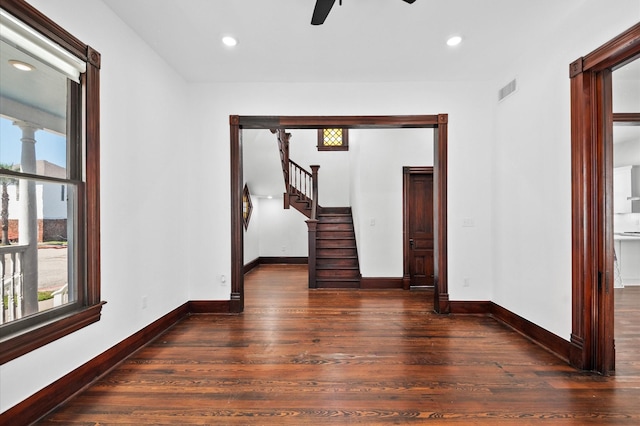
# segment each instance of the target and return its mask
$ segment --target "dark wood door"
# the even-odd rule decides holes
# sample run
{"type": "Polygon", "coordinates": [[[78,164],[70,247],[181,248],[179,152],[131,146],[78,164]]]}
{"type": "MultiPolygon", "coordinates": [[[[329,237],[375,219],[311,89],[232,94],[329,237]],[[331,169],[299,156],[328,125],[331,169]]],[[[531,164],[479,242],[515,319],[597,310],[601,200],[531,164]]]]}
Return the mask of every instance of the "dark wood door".
{"type": "Polygon", "coordinates": [[[404,283],[405,288],[412,286],[434,286],[434,241],[433,200],[433,167],[404,167],[404,268],[405,272],[404,283]]]}

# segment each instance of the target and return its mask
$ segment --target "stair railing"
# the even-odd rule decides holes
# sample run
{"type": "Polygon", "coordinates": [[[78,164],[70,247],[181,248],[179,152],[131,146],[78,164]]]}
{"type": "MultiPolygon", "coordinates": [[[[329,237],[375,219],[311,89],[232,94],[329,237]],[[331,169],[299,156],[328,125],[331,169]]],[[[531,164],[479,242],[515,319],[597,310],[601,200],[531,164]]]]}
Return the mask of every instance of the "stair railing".
{"type": "Polygon", "coordinates": [[[307,171],[292,160],[289,160],[289,186],[297,195],[302,196],[308,199],[312,199],[312,174],[307,171]]]}
{"type": "MultiPolygon", "coordinates": [[[[309,277],[309,288],[317,288],[316,267],[316,247],[318,216],[318,175],[319,165],[310,165],[312,172],[310,173],[302,167],[289,158],[289,141],[292,135],[284,129],[272,129],[271,132],[277,135],[278,144],[286,192],[284,194],[284,208],[288,209],[291,204],[290,195],[294,195],[297,199],[311,204],[311,211],[310,218],[307,222],[309,231],[308,269],[309,277]]],[[[302,210],[297,202],[293,206],[307,216],[306,209],[302,210]]]]}
{"type": "Polygon", "coordinates": [[[289,191],[295,193],[298,197],[310,202],[312,211],[311,215],[311,219],[317,218],[318,194],[318,169],[321,167],[317,165],[311,165],[312,173],[310,173],[292,160],[289,160],[289,191]]]}

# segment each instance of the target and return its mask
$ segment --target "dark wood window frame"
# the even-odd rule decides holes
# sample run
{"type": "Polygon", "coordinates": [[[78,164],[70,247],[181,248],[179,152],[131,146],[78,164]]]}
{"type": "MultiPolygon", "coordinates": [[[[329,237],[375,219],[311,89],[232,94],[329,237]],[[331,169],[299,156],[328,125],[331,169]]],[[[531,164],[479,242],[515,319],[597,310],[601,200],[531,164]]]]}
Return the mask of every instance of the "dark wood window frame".
{"type": "Polygon", "coordinates": [[[447,156],[448,114],[433,115],[385,116],[246,116],[230,115],[230,122],[231,222],[231,281],[230,312],[239,313],[244,310],[243,220],[242,205],[243,181],[243,168],[242,137],[243,129],[300,129],[345,128],[379,129],[400,128],[434,128],[433,137],[434,163],[434,225],[435,230],[434,247],[434,311],[438,313],[450,313],[450,304],[448,291],[447,246],[447,156]]]}
{"type": "Polygon", "coordinates": [[[85,176],[71,176],[78,184],[78,212],[77,216],[78,228],[78,260],[76,269],[77,273],[80,299],[72,309],[58,309],[53,312],[46,311],[41,314],[33,315],[40,320],[37,324],[0,338],[0,365],[5,363],[100,320],[102,304],[100,292],[100,244],[99,163],[100,107],[99,88],[100,54],[89,46],[83,43],[23,0],[3,0],[1,8],[9,13],[85,62],[87,67],[86,72],[81,76],[80,93],[81,104],[70,113],[79,119],[75,121],[76,129],[81,138],[81,143],[73,145],[77,150],[71,150],[71,159],[82,158],[82,148],[84,148],[84,158],[85,176]],[[79,121],[82,116],[85,120],[84,124],[79,121]]]}
{"type": "MultiPolygon", "coordinates": [[[[338,128],[342,130],[342,145],[325,145],[324,140],[324,130],[326,129],[318,129],[318,143],[317,147],[318,151],[348,151],[349,147],[348,143],[349,141],[348,135],[349,133],[347,128],[338,128]]],[[[332,129],[337,129],[335,128],[329,128],[332,129]]]]}
{"type": "Polygon", "coordinates": [[[608,374],[615,370],[613,271],[613,121],[626,121],[629,117],[614,117],[612,109],[612,71],[640,57],[640,24],[637,24],[592,52],[570,64],[571,94],[572,204],[572,323],[570,363],[577,368],[608,374]]]}

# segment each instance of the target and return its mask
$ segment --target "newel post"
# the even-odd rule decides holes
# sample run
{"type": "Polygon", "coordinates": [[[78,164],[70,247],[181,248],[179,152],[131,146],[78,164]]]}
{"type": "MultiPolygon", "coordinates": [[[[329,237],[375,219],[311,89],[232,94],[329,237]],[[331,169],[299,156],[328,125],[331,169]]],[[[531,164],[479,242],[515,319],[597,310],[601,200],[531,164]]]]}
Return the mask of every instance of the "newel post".
{"type": "Polygon", "coordinates": [[[315,220],[317,217],[318,195],[318,169],[321,167],[318,165],[311,165],[312,173],[312,206],[311,219],[315,220]]]}
{"type": "Polygon", "coordinates": [[[308,273],[309,276],[308,285],[309,288],[317,288],[316,275],[316,243],[318,219],[311,219],[306,221],[308,225],[308,273]]]}
{"type": "Polygon", "coordinates": [[[311,165],[312,175],[312,204],[311,219],[307,221],[309,233],[308,238],[308,260],[309,282],[309,288],[317,288],[316,275],[316,246],[317,228],[318,222],[317,218],[318,200],[318,173],[319,165],[311,165]]]}

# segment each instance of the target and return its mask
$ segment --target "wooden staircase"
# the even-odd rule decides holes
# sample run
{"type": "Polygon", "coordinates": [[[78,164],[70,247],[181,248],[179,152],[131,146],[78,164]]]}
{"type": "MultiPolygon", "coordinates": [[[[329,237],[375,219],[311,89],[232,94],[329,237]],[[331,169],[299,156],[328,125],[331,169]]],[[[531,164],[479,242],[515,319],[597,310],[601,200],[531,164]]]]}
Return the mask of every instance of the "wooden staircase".
{"type": "Polygon", "coordinates": [[[292,206],[308,218],[309,236],[309,288],[359,288],[361,277],[351,207],[321,207],[318,203],[318,170],[320,166],[311,166],[312,172],[308,172],[289,158],[289,140],[291,135],[283,129],[272,130],[277,136],[286,192],[284,194],[284,208],[288,210],[292,206]]]}
{"type": "Polygon", "coordinates": [[[359,263],[351,207],[335,207],[333,208],[322,208],[318,216],[315,242],[316,248],[316,288],[360,288],[360,277],[359,263]]]}

